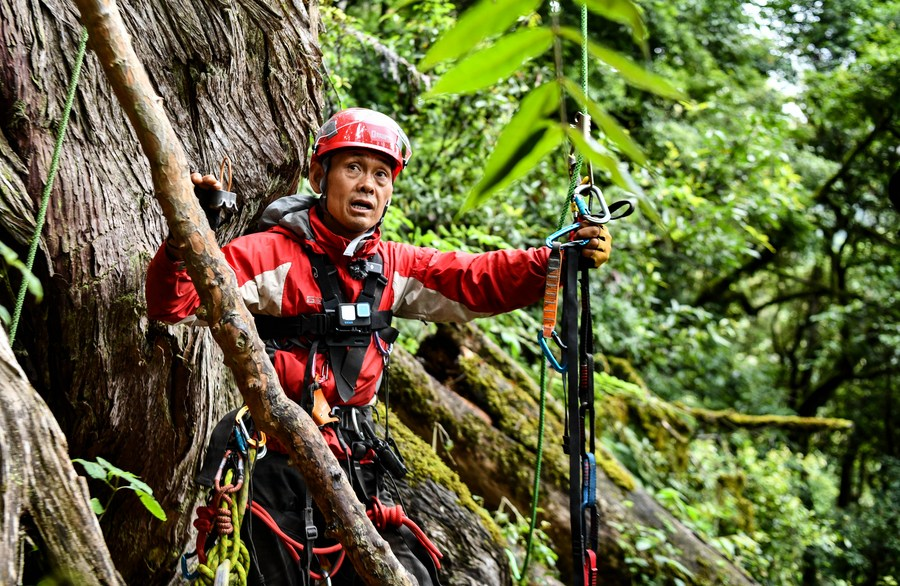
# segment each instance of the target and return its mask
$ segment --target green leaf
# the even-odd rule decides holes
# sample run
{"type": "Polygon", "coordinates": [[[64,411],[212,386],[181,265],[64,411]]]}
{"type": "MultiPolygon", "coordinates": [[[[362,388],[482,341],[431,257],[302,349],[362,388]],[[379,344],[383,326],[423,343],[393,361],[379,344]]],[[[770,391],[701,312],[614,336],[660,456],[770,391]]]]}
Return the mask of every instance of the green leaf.
{"type": "MultiPolygon", "coordinates": [[[[508,157],[490,175],[486,174],[469,194],[461,209],[460,214],[482,205],[491,195],[507,186],[511,183],[527,174],[546,155],[559,147],[563,141],[564,135],[559,125],[545,122],[538,126],[532,128],[525,141],[519,144],[517,149],[508,157]]],[[[490,159],[487,166],[491,166],[490,159]]]]}
{"type": "Polygon", "coordinates": [[[645,551],[651,549],[656,544],[652,540],[645,538],[640,538],[635,544],[635,549],[640,552],[641,551],[645,551]]]}
{"type": "Polygon", "coordinates": [[[128,488],[136,491],[137,492],[144,492],[148,493],[152,495],[153,491],[151,487],[141,480],[136,475],[124,476],[128,482],[128,486],[121,487],[123,488],[128,488]]]}
{"type": "Polygon", "coordinates": [[[2,242],[0,242],[0,254],[4,259],[7,265],[18,270],[21,274],[23,279],[26,284],[28,292],[39,302],[42,300],[43,290],[40,281],[27,267],[18,257],[14,250],[13,250],[2,242]]]}
{"type": "Polygon", "coordinates": [[[105,511],[104,507],[98,499],[95,497],[90,499],[90,505],[92,510],[97,516],[101,516],[105,511]]]}
{"type": "Polygon", "coordinates": [[[585,108],[593,120],[610,140],[628,157],[640,165],[646,165],[646,158],[638,145],[618,123],[597,104],[590,99],[575,82],[567,78],[562,81],[568,93],[580,104],[585,108]]]}
{"type": "Polygon", "coordinates": [[[508,167],[510,159],[516,156],[521,156],[521,146],[529,141],[545,122],[548,115],[557,108],[560,97],[559,86],[554,83],[547,83],[531,91],[521,102],[518,110],[501,133],[484,169],[484,175],[481,182],[491,182],[499,179],[498,174],[502,173],[504,168],[508,167]]]}
{"type": "Polygon", "coordinates": [[[498,185],[507,185],[506,177],[523,157],[527,156],[530,149],[539,143],[546,130],[547,118],[558,106],[560,95],[559,86],[555,83],[548,83],[534,89],[522,100],[516,113],[501,133],[484,169],[484,174],[465,202],[460,213],[467,211],[483,203],[491,193],[499,189],[498,185]]]}
{"type": "Polygon", "coordinates": [[[632,38],[641,47],[645,54],[647,53],[647,44],[648,32],[644,23],[640,7],[629,0],[582,0],[588,10],[605,18],[628,26],[632,31],[632,38]]]}
{"type": "Polygon", "coordinates": [[[167,521],[167,516],[158,501],[150,494],[141,490],[137,490],[136,492],[141,502],[149,512],[157,518],[163,521],[167,521]]]}
{"type": "Polygon", "coordinates": [[[601,144],[591,137],[585,137],[579,129],[567,125],[566,130],[569,138],[585,159],[594,165],[602,168],[609,173],[614,183],[626,190],[631,191],[630,187],[633,183],[626,180],[622,170],[619,166],[619,161],[606,150],[601,144]]]}
{"type": "Polygon", "coordinates": [[[503,37],[492,46],[472,54],[443,75],[423,97],[427,97],[447,93],[470,93],[495,84],[498,80],[509,77],[528,60],[547,51],[553,42],[553,33],[549,28],[535,27],[520,30],[503,37]]]}
{"type": "Polygon", "coordinates": [[[81,464],[85,470],[85,471],[91,478],[105,480],[107,475],[106,469],[97,463],[88,461],[78,458],[71,460],[75,463],[81,464]]]}
{"type": "Polygon", "coordinates": [[[96,459],[98,463],[106,469],[109,478],[117,477],[129,480],[135,479],[138,477],[133,473],[129,472],[119,468],[103,458],[98,456],[96,459]]]}
{"type": "MultiPolygon", "coordinates": [[[[631,85],[663,97],[681,100],[687,100],[686,96],[663,77],[648,71],[620,53],[592,41],[588,41],[588,50],[591,54],[619,72],[624,79],[631,85]]],[[[567,27],[562,27],[558,30],[560,35],[580,44],[582,41],[580,31],[567,27]]]]}
{"type": "Polygon", "coordinates": [[[418,65],[419,71],[426,71],[442,61],[451,60],[464,54],[483,40],[506,30],[521,16],[533,12],[540,4],[540,0],[482,0],[462,14],[454,26],[443,34],[431,47],[418,65]]]}

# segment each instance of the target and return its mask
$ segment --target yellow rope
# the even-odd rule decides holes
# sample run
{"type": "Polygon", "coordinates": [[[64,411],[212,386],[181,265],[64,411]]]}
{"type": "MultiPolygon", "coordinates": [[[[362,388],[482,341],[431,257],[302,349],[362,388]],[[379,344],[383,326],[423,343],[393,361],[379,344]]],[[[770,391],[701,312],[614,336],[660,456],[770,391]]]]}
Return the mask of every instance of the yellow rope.
{"type": "MultiPolygon", "coordinates": [[[[230,501],[223,500],[219,510],[230,512],[231,520],[234,529],[232,535],[220,535],[214,546],[207,555],[207,563],[199,565],[196,570],[199,575],[197,580],[206,586],[213,585],[220,565],[226,561],[230,561],[228,586],[243,586],[247,584],[247,574],[249,570],[250,558],[248,550],[240,537],[241,522],[246,509],[250,474],[248,473],[247,478],[237,496],[230,501]]],[[[224,481],[226,485],[230,484],[233,477],[233,470],[228,470],[224,481]]],[[[250,469],[255,460],[256,450],[249,450],[250,469]]]]}

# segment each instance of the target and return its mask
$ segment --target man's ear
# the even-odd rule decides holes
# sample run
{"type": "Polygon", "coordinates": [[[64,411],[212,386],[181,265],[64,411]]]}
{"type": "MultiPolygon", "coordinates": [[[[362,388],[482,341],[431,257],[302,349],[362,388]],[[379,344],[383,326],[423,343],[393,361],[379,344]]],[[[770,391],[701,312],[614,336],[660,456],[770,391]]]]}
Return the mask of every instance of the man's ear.
{"type": "Polygon", "coordinates": [[[308,181],[315,194],[321,194],[321,183],[325,176],[325,169],[319,160],[311,161],[308,181]]]}

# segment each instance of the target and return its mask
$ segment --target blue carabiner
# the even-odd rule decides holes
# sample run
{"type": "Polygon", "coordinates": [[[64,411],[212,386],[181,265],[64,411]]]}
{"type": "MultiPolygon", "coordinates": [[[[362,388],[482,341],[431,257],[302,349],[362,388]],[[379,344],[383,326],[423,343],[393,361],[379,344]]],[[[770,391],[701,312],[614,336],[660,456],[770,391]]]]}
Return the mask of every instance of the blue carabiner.
{"type": "MultiPolygon", "coordinates": [[[[553,242],[559,238],[575,231],[581,227],[581,223],[579,222],[568,225],[553,233],[544,240],[547,247],[552,248],[553,242]]],[[[573,241],[563,244],[563,246],[583,246],[587,244],[588,240],[583,240],[573,241]]]]}
{"type": "Polygon", "coordinates": [[[587,508],[596,506],[596,459],[593,453],[588,452],[584,455],[585,457],[582,471],[583,475],[582,512],[587,508]]]}
{"type": "Polygon", "coordinates": [[[181,559],[181,565],[182,575],[184,579],[191,581],[198,579],[200,575],[199,571],[195,571],[191,572],[188,568],[188,559],[197,556],[196,550],[190,553],[186,553],[182,554],[181,559]]]}
{"type": "MultiPolygon", "coordinates": [[[[538,332],[538,340],[542,350],[551,367],[559,373],[565,373],[567,369],[567,365],[565,364],[560,365],[559,363],[551,351],[542,332],[538,332]]],[[[557,344],[565,351],[566,347],[560,340],[558,334],[554,331],[552,335],[557,344]]]]}

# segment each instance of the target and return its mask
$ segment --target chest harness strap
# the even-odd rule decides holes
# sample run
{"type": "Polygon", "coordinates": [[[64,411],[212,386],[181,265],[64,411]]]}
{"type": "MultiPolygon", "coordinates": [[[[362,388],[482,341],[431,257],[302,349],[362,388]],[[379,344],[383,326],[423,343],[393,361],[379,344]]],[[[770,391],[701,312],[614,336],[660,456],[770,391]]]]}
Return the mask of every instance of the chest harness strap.
{"type": "MultiPolygon", "coordinates": [[[[342,401],[347,402],[352,398],[365,356],[372,342],[373,333],[377,333],[382,340],[391,343],[396,339],[398,331],[391,327],[392,314],[391,310],[377,311],[387,280],[383,273],[383,260],[377,254],[365,264],[365,275],[363,288],[355,302],[345,302],[342,295],[336,268],[324,255],[308,252],[315,279],[321,292],[324,312],[287,317],[255,315],[257,329],[261,338],[265,340],[287,339],[292,340],[313,339],[312,346],[316,349],[323,344],[327,349],[337,389],[342,401]]],[[[314,358],[311,353],[310,364],[314,358]]]]}

